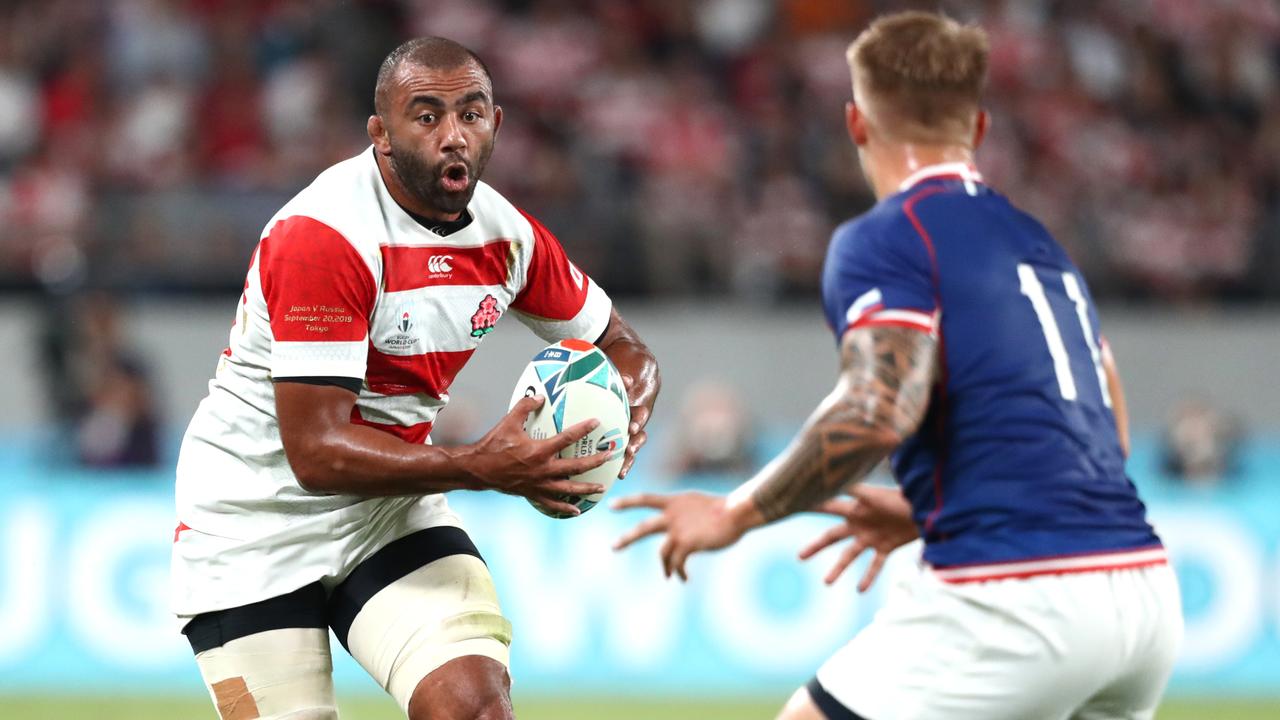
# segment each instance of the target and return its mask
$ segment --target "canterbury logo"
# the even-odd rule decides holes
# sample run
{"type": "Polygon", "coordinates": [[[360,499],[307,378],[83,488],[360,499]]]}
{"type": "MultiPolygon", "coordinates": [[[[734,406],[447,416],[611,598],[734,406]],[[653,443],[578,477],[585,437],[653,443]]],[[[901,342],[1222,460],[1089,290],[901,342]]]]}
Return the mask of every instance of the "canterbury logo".
{"type": "Polygon", "coordinates": [[[452,255],[435,255],[429,257],[427,264],[429,272],[434,273],[448,273],[452,271],[452,267],[450,263],[452,259],[452,255]]]}

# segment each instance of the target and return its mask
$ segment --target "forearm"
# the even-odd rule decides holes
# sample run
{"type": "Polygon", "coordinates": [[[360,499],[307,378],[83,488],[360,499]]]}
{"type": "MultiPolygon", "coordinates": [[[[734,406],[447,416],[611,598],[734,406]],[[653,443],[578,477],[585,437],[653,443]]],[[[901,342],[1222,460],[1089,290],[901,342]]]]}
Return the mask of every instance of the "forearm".
{"type": "Polygon", "coordinates": [[[763,524],[810,508],[834,495],[847,485],[863,478],[907,437],[916,431],[926,412],[936,364],[936,342],[932,336],[914,330],[891,327],[874,327],[849,331],[842,342],[842,372],[835,389],[816,410],[787,449],[731,497],[730,507],[736,519],[744,523],[763,524]]]}
{"type": "Polygon", "coordinates": [[[730,511],[738,521],[749,527],[772,522],[795,513],[809,510],[822,501],[834,496],[850,483],[863,479],[895,448],[901,439],[893,430],[869,424],[864,417],[866,408],[857,407],[856,398],[838,388],[825,400],[785,451],[730,496],[730,511]]]}
{"type": "Polygon", "coordinates": [[[317,492],[357,494],[367,496],[415,495],[445,492],[460,489],[483,489],[483,479],[467,446],[443,447],[408,443],[392,435],[367,426],[349,424],[324,431],[320,436],[292,447],[286,443],[286,454],[300,484],[306,489],[317,492]]]}
{"type": "Polygon", "coordinates": [[[624,377],[628,379],[633,395],[633,405],[651,407],[661,387],[661,379],[656,357],[630,325],[620,316],[615,308],[611,312],[610,323],[596,343],[624,377]]]}

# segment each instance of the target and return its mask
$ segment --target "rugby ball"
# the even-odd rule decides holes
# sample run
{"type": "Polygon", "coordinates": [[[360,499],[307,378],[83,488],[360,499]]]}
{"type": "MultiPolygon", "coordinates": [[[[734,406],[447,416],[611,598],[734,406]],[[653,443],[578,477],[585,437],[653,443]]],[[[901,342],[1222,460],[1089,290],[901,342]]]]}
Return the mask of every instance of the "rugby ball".
{"type": "MultiPolygon", "coordinates": [[[[609,454],[609,460],[601,466],[571,478],[578,481],[602,484],[606,491],[613,485],[621,468],[629,438],[628,431],[630,419],[629,405],[621,375],[604,353],[592,343],[583,340],[569,339],[552,344],[536,354],[521,374],[512,394],[509,409],[523,397],[539,395],[546,398],[544,404],[530,415],[523,428],[534,439],[548,438],[577,423],[594,418],[599,420],[599,425],[578,442],[561,451],[560,456],[566,458],[584,457],[602,452],[609,454]]],[[[567,496],[566,500],[584,513],[601,501],[603,493],[584,496],[567,496]]],[[[535,508],[547,515],[559,518],[573,516],[548,510],[531,501],[535,508]]]]}

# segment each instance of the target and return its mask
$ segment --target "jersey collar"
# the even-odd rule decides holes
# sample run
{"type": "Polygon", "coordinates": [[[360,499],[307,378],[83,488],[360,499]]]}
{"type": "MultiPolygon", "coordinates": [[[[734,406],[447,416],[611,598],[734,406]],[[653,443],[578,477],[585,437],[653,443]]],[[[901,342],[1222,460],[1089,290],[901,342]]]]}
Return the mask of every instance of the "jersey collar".
{"type": "Polygon", "coordinates": [[[942,178],[963,180],[967,185],[983,182],[982,176],[972,165],[962,162],[949,162],[930,165],[922,168],[913,173],[901,182],[899,186],[899,192],[905,191],[926,180],[942,178]]]}

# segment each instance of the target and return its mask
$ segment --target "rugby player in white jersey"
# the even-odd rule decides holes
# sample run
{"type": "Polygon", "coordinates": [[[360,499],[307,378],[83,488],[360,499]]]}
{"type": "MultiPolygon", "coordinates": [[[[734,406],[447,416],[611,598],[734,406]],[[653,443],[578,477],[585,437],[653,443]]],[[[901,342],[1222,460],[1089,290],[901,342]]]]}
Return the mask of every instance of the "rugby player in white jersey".
{"type": "Polygon", "coordinates": [[[604,454],[566,461],[557,454],[591,429],[594,421],[579,424],[548,440],[532,441],[521,426],[540,399],[525,398],[475,444],[442,448],[428,444],[429,430],[454,376],[503,315],[514,314],[547,341],[579,337],[598,344],[623,373],[633,408],[623,476],[646,439],[644,429],[660,385],[655,359],[598,286],[570,263],[553,234],[480,181],[503,118],[484,62],[459,44],[440,38],[420,38],[393,50],[379,71],[368,131],[373,147],[325,171],[268,222],[251,264],[227,349],[183,441],[177,472],[177,513],[172,566],[173,605],[222,720],[336,718],[329,629],[412,719],[511,719],[508,666],[510,626],[500,612],[490,574],[441,493],[458,490],[492,490],[527,497],[553,510],[577,514],[560,496],[597,492],[601,487],[568,479],[605,461],[604,454]]]}
{"type": "Polygon", "coordinates": [[[660,553],[665,571],[685,578],[689,555],[730,545],[751,529],[818,506],[890,456],[901,491],[857,487],[856,500],[820,505],[846,520],[804,551],[804,557],[846,537],[858,537],[827,578],[832,581],[865,546],[877,551],[865,588],[887,552],[918,536],[924,541],[920,565],[892,590],[874,621],[828,660],[782,710],[781,720],[1051,720],[1150,719],[1171,671],[1182,632],[1177,581],[1124,466],[1128,437],[1118,374],[1099,332],[1099,319],[1080,271],[1043,227],[986,184],[973,163],[989,120],[980,103],[988,59],[985,33],[936,14],[911,12],[880,17],[848,49],[853,95],[845,121],[878,204],[834,232],[822,276],[824,314],[841,352],[838,383],[785,451],[727,498],[693,493],[625,498],[617,506],[659,509],[619,540],[620,548],[650,534],[665,534],[660,553]]]}

